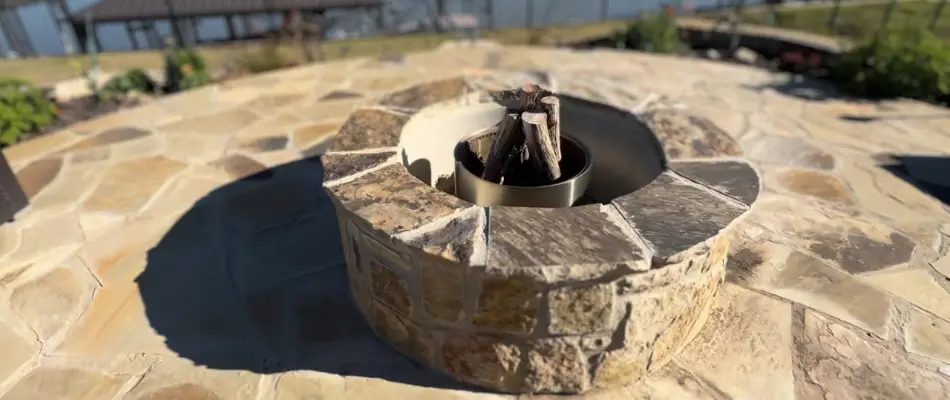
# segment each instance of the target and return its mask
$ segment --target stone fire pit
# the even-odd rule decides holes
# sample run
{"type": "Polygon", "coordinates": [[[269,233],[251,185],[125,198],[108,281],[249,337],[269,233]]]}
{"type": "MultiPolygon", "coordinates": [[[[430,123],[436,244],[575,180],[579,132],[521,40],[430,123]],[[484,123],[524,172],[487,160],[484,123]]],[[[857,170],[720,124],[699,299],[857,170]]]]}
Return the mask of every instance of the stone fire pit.
{"type": "Polygon", "coordinates": [[[723,279],[732,222],[746,212],[758,194],[759,176],[745,163],[734,140],[709,122],[669,108],[642,113],[640,120],[627,112],[570,95],[570,82],[548,83],[561,97],[563,132],[583,143],[593,155],[592,179],[581,204],[558,209],[473,206],[452,195],[453,149],[460,139],[497,121],[504,109],[487,101],[486,90],[503,88],[506,84],[483,74],[426,83],[384,96],[376,103],[353,113],[323,159],[327,189],[337,208],[352,292],[358,307],[380,338],[421,363],[471,385],[509,393],[575,393],[630,384],[664,365],[702,326],[710,301],[723,279]]]}

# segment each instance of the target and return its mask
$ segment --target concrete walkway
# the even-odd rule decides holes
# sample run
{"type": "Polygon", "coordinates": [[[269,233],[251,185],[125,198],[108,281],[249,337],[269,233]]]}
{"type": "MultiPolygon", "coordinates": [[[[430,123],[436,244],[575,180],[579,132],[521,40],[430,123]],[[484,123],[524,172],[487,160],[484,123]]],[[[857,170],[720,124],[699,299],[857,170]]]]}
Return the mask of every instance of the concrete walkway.
{"type": "MultiPolygon", "coordinates": [[[[350,303],[335,218],[320,185],[323,173],[318,163],[303,158],[319,156],[350,112],[385,93],[425,81],[508,69],[513,82],[546,74],[565,92],[639,112],[671,106],[710,119],[735,138],[763,177],[763,190],[732,248],[727,279],[701,333],[671,364],[634,387],[589,395],[590,399],[780,399],[847,398],[950,399],[950,218],[948,207],[898,176],[908,172],[931,185],[949,177],[944,160],[891,156],[950,153],[950,111],[911,101],[871,105],[833,99],[821,88],[758,70],[703,61],[630,53],[479,46],[449,48],[393,60],[356,60],[309,66],[196,90],[82,124],[5,150],[33,203],[31,210],[0,230],[0,399],[497,399],[505,396],[468,391],[411,363],[374,339],[350,303]]],[[[382,110],[380,118],[397,118],[398,112],[382,110]]]]}

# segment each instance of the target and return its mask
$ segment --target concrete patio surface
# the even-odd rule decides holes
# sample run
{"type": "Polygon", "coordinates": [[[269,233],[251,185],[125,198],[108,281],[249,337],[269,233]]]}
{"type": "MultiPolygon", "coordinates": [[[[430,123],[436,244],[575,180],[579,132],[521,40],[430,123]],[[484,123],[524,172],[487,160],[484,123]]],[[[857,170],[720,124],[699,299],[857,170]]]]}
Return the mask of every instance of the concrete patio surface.
{"type": "MultiPolygon", "coordinates": [[[[321,186],[325,168],[318,161],[349,114],[383,94],[423,82],[491,71],[528,70],[527,76],[550,77],[577,95],[639,113],[669,106],[708,119],[733,136],[762,178],[762,191],[732,243],[726,278],[698,336],[669,365],[632,387],[589,394],[588,399],[847,399],[950,399],[950,213],[947,206],[900,176],[908,173],[937,186],[950,180],[939,160],[898,163],[904,155],[950,153],[950,111],[910,100],[872,104],[838,99],[821,85],[755,69],[706,61],[627,52],[459,45],[400,58],[347,60],[286,70],[195,90],[87,122],[4,149],[33,205],[14,222],[0,226],[0,400],[110,399],[502,399],[510,396],[479,392],[419,367],[375,339],[350,302],[335,213],[321,186]]],[[[404,118],[400,111],[373,106],[381,118],[404,118]]]]}

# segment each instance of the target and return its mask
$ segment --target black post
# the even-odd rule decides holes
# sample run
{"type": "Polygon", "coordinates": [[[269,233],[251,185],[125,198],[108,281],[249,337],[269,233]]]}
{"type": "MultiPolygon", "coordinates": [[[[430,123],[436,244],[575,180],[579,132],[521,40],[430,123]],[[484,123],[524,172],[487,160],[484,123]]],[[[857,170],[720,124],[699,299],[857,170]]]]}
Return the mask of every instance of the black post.
{"type": "Polygon", "coordinates": [[[605,22],[608,18],[609,0],[601,0],[600,15],[600,20],[605,22]]]}
{"type": "Polygon", "coordinates": [[[246,14],[245,14],[243,15],[242,16],[242,22],[244,30],[244,35],[243,35],[245,38],[251,36],[252,30],[252,25],[250,19],[250,15],[246,14]]]}
{"type": "Polygon", "coordinates": [[[6,10],[0,8],[0,32],[6,39],[10,51],[17,52],[18,46],[15,40],[10,28],[4,20],[6,10]]]}
{"type": "Polygon", "coordinates": [[[70,21],[70,15],[68,7],[65,0],[48,0],[47,5],[51,16],[56,23],[57,32],[64,47],[68,54],[76,51],[78,49],[72,48],[71,50],[72,44],[67,43],[70,39],[66,38],[67,33],[71,33],[73,36],[71,40],[78,41],[78,35],[70,21]],[[69,28],[73,28],[71,32],[69,28]]]}
{"type": "Polygon", "coordinates": [[[445,0],[436,0],[436,13],[438,17],[443,17],[446,13],[446,4],[445,0]]]}
{"type": "Polygon", "coordinates": [[[375,9],[375,13],[377,26],[377,29],[381,31],[385,29],[385,18],[383,8],[380,6],[375,9]]]}
{"type": "Polygon", "coordinates": [[[192,43],[196,44],[200,43],[200,39],[198,27],[199,28],[198,17],[189,17],[191,27],[192,43]]]}
{"type": "Polygon", "coordinates": [[[225,18],[228,35],[229,41],[233,41],[236,40],[236,32],[233,20],[233,15],[226,15],[225,18]]]}
{"type": "Polygon", "coordinates": [[[102,53],[104,49],[103,48],[100,38],[98,34],[98,30],[99,24],[94,22],[92,28],[93,26],[93,33],[92,31],[93,38],[97,51],[97,53],[102,53]]]}
{"type": "Polygon", "coordinates": [[[143,31],[145,32],[146,38],[149,48],[155,48],[159,49],[163,47],[161,39],[156,30],[154,21],[143,22],[143,31]]]}
{"type": "Polygon", "coordinates": [[[165,4],[168,10],[168,16],[172,31],[178,46],[187,46],[184,42],[184,37],[182,33],[181,28],[178,23],[178,21],[173,5],[173,0],[165,0],[165,4]]]}
{"type": "Polygon", "coordinates": [[[128,35],[132,46],[134,50],[138,50],[140,48],[136,34],[136,30],[132,27],[132,21],[127,21],[125,24],[128,35]]]}
{"type": "Polygon", "coordinates": [[[76,35],[77,44],[81,53],[87,53],[89,49],[87,48],[88,38],[88,33],[84,23],[80,23],[72,22],[73,29],[76,35]]]}
{"type": "Polygon", "coordinates": [[[526,0],[526,27],[531,29],[534,25],[533,1],[531,0],[526,0]]]}
{"type": "Polygon", "coordinates": [[[20,185],[17,178],[10,165],[0,151],[0,224],[13,220],[16,214],[25,208],[29,203],[28,197],[20,185]]]}
{"type": "Polygon", "coordinates": [[[33,56],[37,55],[34,47],[26,29],[23,23],[21,15],[18,13],[17,9],[13,9],[12,16],[13,23],[15,24],[15,29],[20,37],[21,44],[23,51],[21,54],[29,56],[33,56]]]}
{"type": "Polygon", "coordinates": [[[485,10],[487,21],[487,25],[486,25],[488,29],[493,29],[494,25],[493,0],[486,0],[485,6],[485,10]]]}

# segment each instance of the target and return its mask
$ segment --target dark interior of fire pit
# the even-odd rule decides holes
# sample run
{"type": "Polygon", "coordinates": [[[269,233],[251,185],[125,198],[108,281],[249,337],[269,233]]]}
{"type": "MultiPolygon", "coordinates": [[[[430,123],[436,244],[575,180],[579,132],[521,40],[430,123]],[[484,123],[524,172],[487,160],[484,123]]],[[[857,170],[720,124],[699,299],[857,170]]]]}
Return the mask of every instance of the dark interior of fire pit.
{"type": "MultiPolygon", "coordinates": [[[[552,181],[548,179],[535,169],[529,168],[510,168],[504,176],[503,186],[535,187],[544,186],[566,181],[576,176],[583,171],[588,162],[589,156],[583,148],[575,143],[572,139],[568,138],[561,143],[562,158],[559,163],[562,174],[559,179],[552,181]]],[[[475,137],[459,142],[455,149],[455,157],[468,171],[477,176],[481,176],[484,170],[490,144],[494,137],[490,135],[476,135],[475,137]]]]}
{"type": "MultiPolygon", "coordinates": [[[[580,143],[587,149],[591,161],[590,181],[583,195],[573,206],[597,203],[607,203],[616,198],[633,192],[652,182],[664,169],[666,161],[662,146],[647,126],[628,111],[560,93],[562,118],[564,122],[563,135],[580,143]]],[[[461,107],[457,109],[413,118],[403,132],[400,145],[404,165],[412,175],[441,191],[455,195],[454,158],[458,156],[465,168],[479,177],[485,165],[476,152],[458,144],[477,132],[495,124],[504,114],[504,110],[485,105],[461,107]],[[456,154],[459,147],[466,151],[456,154]]],[[[568,139],[562,142],[563,157],[560,164],[564,174],[558,181],[574,178],[586,162],[581,149],[566,145],[568,139]]],[[[512,176],[505,181],[505,185],[539,187],[533,176],[512,176]]]]}

